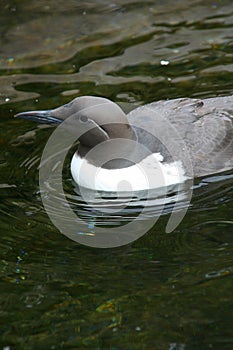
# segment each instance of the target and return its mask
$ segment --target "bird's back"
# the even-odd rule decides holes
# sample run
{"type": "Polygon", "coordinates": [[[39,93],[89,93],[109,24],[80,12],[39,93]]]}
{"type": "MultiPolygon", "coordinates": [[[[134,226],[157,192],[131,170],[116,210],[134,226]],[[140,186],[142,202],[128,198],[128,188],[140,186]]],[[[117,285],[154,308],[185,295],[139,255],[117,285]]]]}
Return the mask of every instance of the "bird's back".
{"type": "Polygon", "coordinates": [[[129,122],[136,128],[139,142],[149,145],[151,152],[161,152],[164,156],[164,161],[169,162],[172,160],[183,160],[188,174],[197,177],[226,170],[233,167],[233,96],[212,98],[202,100],[185,98],[171,100],[154,102],[138,108],[130,112],[128,115],[129,122]]]}

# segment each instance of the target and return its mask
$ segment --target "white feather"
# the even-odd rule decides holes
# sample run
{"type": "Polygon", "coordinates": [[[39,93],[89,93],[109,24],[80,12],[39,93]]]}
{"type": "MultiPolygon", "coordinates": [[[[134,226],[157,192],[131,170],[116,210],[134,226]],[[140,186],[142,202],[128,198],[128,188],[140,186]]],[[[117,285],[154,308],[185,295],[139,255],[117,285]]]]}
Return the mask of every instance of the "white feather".
{"type": "Polygon", "coordinates": [[[160,187],[169,186],[183,182],[187,179],[181,161],[177,161],[169,164],[162,164],[163,158],[160,153],[152,154],[138,163],[132,166],[120,169],[107,169],[99,167],[96,167],[90,163],[84,158],[79,157],[75,152],[71,162],[71,171],[73,179],[78,185],[89,189],[112,192],[123,191],[137,191],[160,188],[160,187]]]}

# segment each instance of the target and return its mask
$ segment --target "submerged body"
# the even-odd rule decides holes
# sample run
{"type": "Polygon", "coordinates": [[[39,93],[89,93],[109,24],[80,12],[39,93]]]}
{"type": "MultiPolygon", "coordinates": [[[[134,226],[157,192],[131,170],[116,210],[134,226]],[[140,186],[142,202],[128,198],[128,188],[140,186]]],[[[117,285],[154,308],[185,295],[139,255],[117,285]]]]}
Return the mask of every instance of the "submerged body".
{"type": "Polygon", "coordinates": [[[67,132],[73,133],[77,132],[80,144],[71,162],[71,171],[73,179],[81,186],[96,190],[109,191],[142,190],[167,186],[184,182],[187,178],[204,176],[233,168],[233,96],[213,98],[203,100],[189,99],[179,99],[154,102],[133,110],[126,116],[118,105],[104,98],[85,96],[75,99],[66,105],[47,111],[36,111],[21,113],[16,116],[19,117],[56,125],[66,120],[67,132]]]}

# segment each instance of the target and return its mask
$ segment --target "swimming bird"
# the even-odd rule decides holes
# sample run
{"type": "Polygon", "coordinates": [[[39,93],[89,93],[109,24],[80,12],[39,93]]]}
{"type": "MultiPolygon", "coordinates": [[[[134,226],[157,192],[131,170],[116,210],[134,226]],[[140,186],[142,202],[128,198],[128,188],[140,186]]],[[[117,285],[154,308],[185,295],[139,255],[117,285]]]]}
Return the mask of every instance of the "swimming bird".
{"type": "Polygon", "coordinates": [[[228,170],[233,168],[233,96],[202,99],[181,98],[154,102],[134,109],[126,115],[119,105],[105,98],[92,96],[80,96],[65,105],[49,110],[22,112],[14,117],[26,119],[55,126],[65,122],[64,127],[68,133],[72,134],[76,133],[79,140],[78,150],[73,156],[71,163],[71,173],[75,182],[79,185],[90,189],[108,191],[120,191],[129,190],[137,191],[182,183],[189,178],[200,177],[228,170]]]}

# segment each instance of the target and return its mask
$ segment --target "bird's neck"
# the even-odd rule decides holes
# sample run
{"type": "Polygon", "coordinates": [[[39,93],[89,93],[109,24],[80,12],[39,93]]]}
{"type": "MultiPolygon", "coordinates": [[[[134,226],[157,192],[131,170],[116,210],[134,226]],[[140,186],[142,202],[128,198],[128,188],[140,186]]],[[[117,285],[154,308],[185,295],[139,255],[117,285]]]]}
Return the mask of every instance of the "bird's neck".
{"type": "Polygon", "coordinates": [[[138,138],[136,132],[133,128],[129,127],[127,137],[129,138],[124,137],[127,135],[115,137],[98,144],[94,147],[88,147],[80,143],[77,151],[77,155],[81,158],[85,158],[86,161],[96,167],[99,167],[107,169],[119,169],[126,168],[138,163],[149,155],[151,154],[150,150],[138,142],[138,138]]]}

